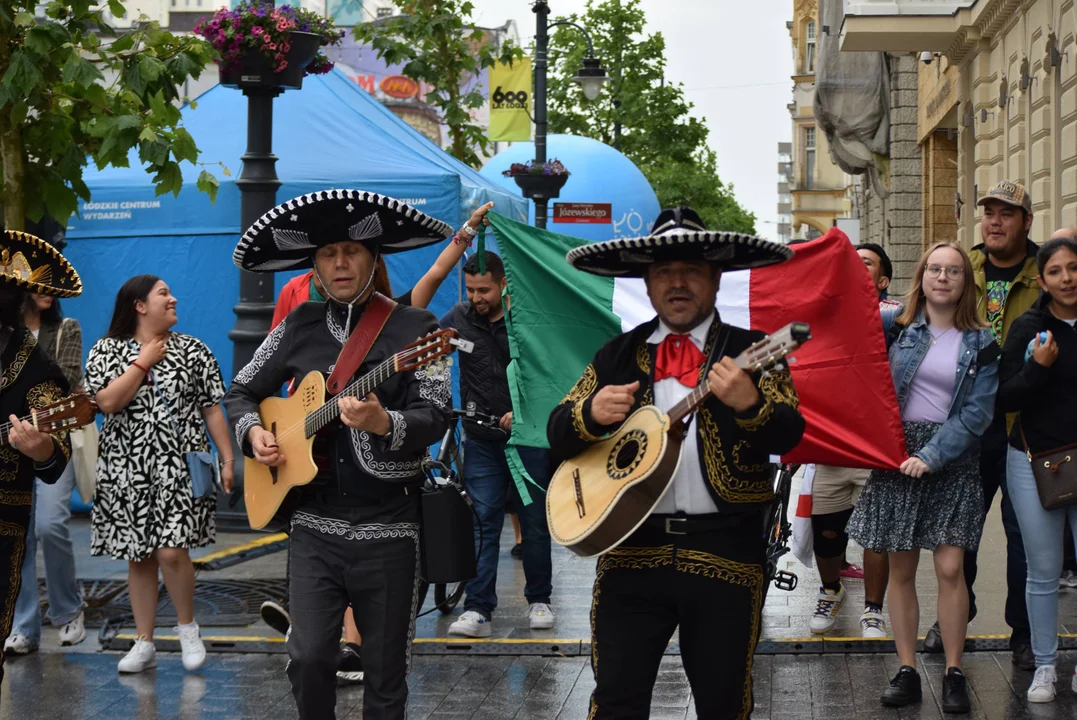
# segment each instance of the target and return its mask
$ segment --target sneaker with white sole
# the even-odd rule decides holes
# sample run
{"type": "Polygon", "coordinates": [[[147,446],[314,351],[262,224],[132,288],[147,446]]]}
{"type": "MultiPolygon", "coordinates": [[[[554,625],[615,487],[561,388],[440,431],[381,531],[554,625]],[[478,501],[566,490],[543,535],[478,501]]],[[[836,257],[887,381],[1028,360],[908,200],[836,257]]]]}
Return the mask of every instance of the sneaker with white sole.
{"type": "Polygon", "coordinates": [[[1071,570],[1066,570],[1060,577],[1060,588],[1077,588],[1077,571],[1071,570]]]}
{"type": "Polygon", "coordinates": [[[139,636],[127,655],[119,661],[117,668],[120,673],[138,673],[157,666],[155,646],[151,641],[146,640],[144,636],[139,636]]]}
{"type": "Polygon", "coordinates": [[[198,670],[206,661],[206,650],[200,635],[200,630],[198,624],[193,622],[187,626],[176,626],[175,629],[179,637],[184,668],[189,671],[198,670]]]}
{"type": "Polygon", "coordinates": [[[1030,703],[1045,703],[1054,702],[1056,695],[1056,690],[1055,685],[1057,678],[1055,666],[1051,665],[1045,665],[1036,668],[1035,674],[1032,683],[1027,692],[1027,698],[1030,703]]]}
{"type": "Polygon", "coordinates": [[[365,677],[361,657],[361,646],[347,641],[341,647],[341,653],[336,674],[338,681],[348,684],[362,683],[365,677]]]}
{"type": "Polygon", "coordinates": [[[37,650],[39,645],[27,636],[22,634],[17,633],[10,636],[6,641],[4,645],[4,650],[5,654],[26,655],[37,650]]]}
{"type": "Polygon", "coordinates": [[[86,637],[86,633],[84,623],[84,612],[80,611],[76,617],[61,627],[59,631],[59,640],[61,646],[72,646],[80,643],[84,641],[86,637]]]}
{"type": "Polygon", "coordinates": [[[882,612],[874,607],[866,607],[860,618],[860,622],[863,638],[879,639],[888,637],[886,622],[882,612]]]}
{"type": "Polygon", "coordinates": [[[544,630],[553,628],[555,620],[555,614],[550,606],[545,603],[534,603],[529,606],[527,614],[531,630],[544,630]]]}
{"type": "Polygon", "coordinates": [[[845,598],[846,592],[843,586],[839,586],[839,590],[835,592],[821,586],[817,600],[816,608],[810,623],[810,631],[815,634],[824,634],[830,631],[836,623],[838,613],[845,598]]]}
{"type": "Polygon", "coordinates": [[[450,626],[448,631],[450,635],[456,635],[475,638],[480,638],[489,637],[492,632],[492,623],[480,613],[475,611],[466,611],[450,626]]]}
{"type": "Polygon", "coordinates": [[[289,629],[291,624],[290,614],[283,603],[270,600],[263,602],[260,608],[260,616],[265,623],[282,635],[287,635],[289,629]]]}

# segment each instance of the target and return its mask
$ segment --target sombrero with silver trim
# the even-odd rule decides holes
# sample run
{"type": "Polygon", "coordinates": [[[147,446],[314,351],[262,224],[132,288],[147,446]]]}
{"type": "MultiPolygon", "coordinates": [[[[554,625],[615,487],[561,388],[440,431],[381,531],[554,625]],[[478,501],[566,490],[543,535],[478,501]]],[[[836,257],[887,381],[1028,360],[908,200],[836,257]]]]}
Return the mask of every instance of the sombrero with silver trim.
{"type": "Polygon", "coordinates": [[[670,260],[705,260],[717,263],[726,271],[756,268],[783,262],[793,257],[793,251],[785,246],[750,235],[734,232],[708,230],[694,211],[688,208],[663,209],[648,236],[633,238],[617,239],[592,243],[575,248],[567,254],[566,259],[575,268],[595,275],[619,277],[642,277],[647,267],[656,262],[670,260]]]}
{"type": "Polygon", "coordinates": [[[453,234],[453,228],[446,223],[429,216],[398,200],[371,192],[348,189],[330,189],[296,197],[270,210],[252,224],[242,236],[233,254],[234,263],[242,269],[258,272],[274,272],[308,268],[313,266],[314,253],[319,247],[343,241],[356,241],[382,253],[394,253],[422,247],[442,241],[453,234]]]}
{"type": "Polygon", "coordinates": [[[31,293],[62,298],[76,297],[82,293],[82,280],[72,265],[56,248],[40,238],[25,232],[7,230],[0,237],[0,278],[31,293]]]}

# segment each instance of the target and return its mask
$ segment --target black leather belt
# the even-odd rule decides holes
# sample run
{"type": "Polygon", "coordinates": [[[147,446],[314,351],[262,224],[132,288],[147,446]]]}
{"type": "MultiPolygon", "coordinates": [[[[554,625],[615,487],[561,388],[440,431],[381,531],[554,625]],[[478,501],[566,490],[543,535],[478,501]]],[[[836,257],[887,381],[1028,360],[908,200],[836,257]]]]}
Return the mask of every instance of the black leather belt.
{"type": "Polygon", "coordinates": [[[661,514],[652,514],[645,521],[646,525],[657,528],[670,535],[684,535],[717,531],[738,525],[744,519],[736,515],[711,513],[694,515],[678,514],[673,515],[661,514]]]}

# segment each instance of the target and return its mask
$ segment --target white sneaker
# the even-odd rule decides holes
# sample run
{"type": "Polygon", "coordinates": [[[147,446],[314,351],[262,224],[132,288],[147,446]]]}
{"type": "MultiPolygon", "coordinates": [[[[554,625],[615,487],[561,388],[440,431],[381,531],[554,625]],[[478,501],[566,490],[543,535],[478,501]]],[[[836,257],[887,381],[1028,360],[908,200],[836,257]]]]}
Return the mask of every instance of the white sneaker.
{"type": "Polygon", "coordinates": [[[824,634],[830,631],[836,623],[838,613],[846,595],[844,587],[840,585],[838,593],[820,586],[816,609],[810,623],[811,632],[815,634],[824,634]]]}
{"type": "Polygon", "coordinates": [[[4,645],[4,652],[19,655],[26,655],[38,649],[38,644],[32,642],[28,636],[16,633],[10,636],[6,641],[4,645]]]}
{"type": "Polygon", "coordinates": [[[1060,577],[1060,588],[1077,588],[1077,571],[1071,570],[1066,570],[1060,577]]]}
{"type": "Polygon", "coordinates": [[[885,620],[881,611],[877,611],[871,607],[866,607],[860,618],[860,623],[862,630],[862,637],[867,638],[878,639],[887,637],[887,629],[885,620]]]}
{"type": "Polygon", "coordinates": [[[120,673],[138,673],[157,666],[155,645],[140,635],[126,656],[119,661],[117,668],[120,673]]]}
{"type": "Polygon", "coordinates": [[[1043,703],[1054,702],[1056,695],[1056,691],[1055,684],[1057,679],[1054,665],[1044,665],[1036,668],[1035,674],[1031,685],[1027,692],[1027,698],[1030,703],[1043,703]]]}
{"type": "Polygon", "coordinates": [[[175,629],[179,637],[184,668],[189,671],[198,670],[206,661],[206,650],[200,635],[200,630],[198,624],[193,622],[188,626],[176,626],[175,629]]]}
{"type": "Polygon", "coordinates": [[[456,635],[468,637],[479,638],[489,637],[492,632],[492,623],[476,611],[466,611],[450,626],[448,631],[450,635],[456,635]]]}
{"type": "Polygon", "coordinates": [[[86,633],[84,623],[84,612],[80,611],[78,616],[61,627],[59,631],[60,646],[70,646],[78,644],[84,641],[86,637],[86,633]]]}
{"type": "Polygon", "coordinates": [[[534,603],[529,606],[528,615],[531,630],[542,630],[554,628],[555,614],[550,606],[545,603],[534,603]]]}

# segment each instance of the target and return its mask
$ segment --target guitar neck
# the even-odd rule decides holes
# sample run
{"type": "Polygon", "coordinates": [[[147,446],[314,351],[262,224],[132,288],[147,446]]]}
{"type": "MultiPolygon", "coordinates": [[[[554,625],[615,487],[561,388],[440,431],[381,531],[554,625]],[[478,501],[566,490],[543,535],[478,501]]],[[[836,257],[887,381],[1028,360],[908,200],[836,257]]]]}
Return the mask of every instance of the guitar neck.
{"type": "MultiPolygon", "coordinates": [[[[672,427],[676,425],[690,415],[696,412],[712,394],[707,381],[707,373],[705,372],[702,381],[684,398],[679,402],[667,413],[672,427]]],[[[746,353],[743,353],[733,360],[742,370],[749,370],[750,364],[745,358],[746,353]]]]}
{"type": "Polygon", "coordinates": [[[311,438],[318,432],[340,417],[341,412],[338,401],[340,397],[364,397],[397,372],[398,355],[394,355],[381,363],[356,381],[343,389],[340,393],[317,410],[307,415],[305,419],[305,434],[307,438],[311,438]]]}

